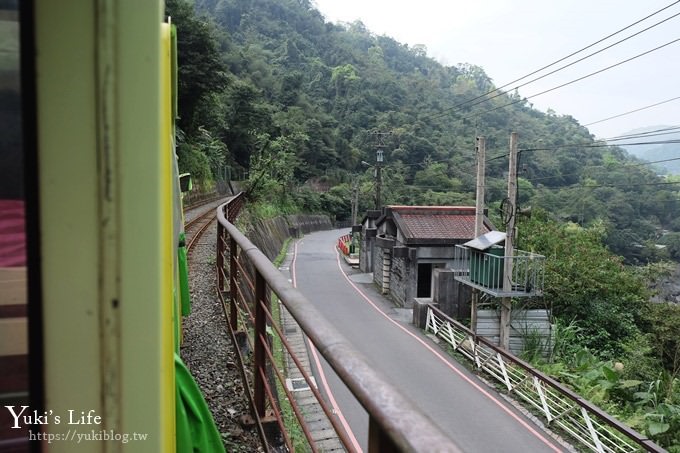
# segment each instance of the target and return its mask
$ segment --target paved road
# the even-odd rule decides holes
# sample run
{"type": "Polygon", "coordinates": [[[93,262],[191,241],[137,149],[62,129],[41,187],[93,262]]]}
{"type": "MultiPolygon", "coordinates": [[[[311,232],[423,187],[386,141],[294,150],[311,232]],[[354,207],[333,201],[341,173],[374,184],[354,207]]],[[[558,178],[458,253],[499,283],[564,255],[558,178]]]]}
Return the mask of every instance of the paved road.
{"type": "MultiPolygon", "coordinates": [[[[296,253],[292,269],[296,285],[317,308],[386,376],[453,438],[465,452],[522,452],[565,451],[562,447],[458,363],[443,354],[434,343],[406,321],[404,310],[396,309],[367,281],[367,275],[358,273],[339,259],[334,246],[337,240],[347,230],[336,230],[314,233],[306,236],[296,244],[296,253]]],[[[324,374],[332,394],[362,449],[367,449],[367,415],[322,358],[324,374]]],[[[322,387],[323,378],[317,370],[317,383],[322,387]]]]}

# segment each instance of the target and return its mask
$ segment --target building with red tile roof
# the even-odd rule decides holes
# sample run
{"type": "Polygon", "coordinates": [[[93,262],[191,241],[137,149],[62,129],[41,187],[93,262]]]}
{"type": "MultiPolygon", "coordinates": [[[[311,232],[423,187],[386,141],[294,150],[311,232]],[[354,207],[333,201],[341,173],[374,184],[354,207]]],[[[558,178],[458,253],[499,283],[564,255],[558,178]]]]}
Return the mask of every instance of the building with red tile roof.
{"type": "MultiPolygon", "coordinates": [[[[455,245],[464,243],[474,238],[475,218],[475,207],[461,206],[387,206],[381,211],[369,211],[362,221],[361,236],[360,268],[365,272],[373,272],[373,278],[384,294],[389,294],[401,306],[411,308],[415,297],[427,298],[432,297],[435,290],[434,272],[438,269],[452,269],[455,245]]],[[[496,229],[485,215],[481,235],[496,229]]]]}

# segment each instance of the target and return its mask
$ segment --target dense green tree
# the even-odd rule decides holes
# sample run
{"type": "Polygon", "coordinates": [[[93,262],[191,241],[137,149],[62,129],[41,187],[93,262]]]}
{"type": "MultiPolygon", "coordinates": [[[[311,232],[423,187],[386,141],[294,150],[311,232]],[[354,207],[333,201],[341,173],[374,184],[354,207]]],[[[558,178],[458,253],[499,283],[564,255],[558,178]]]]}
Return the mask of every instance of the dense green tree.
{"type": "Polygon", "coordinates": [[[224,90],[227,84],[226,69],[221,58],[221,45],[217,38],[217,33],[210,22],[197,16],[192,6],[183,0],[166,0],[166,14],[171,17],[173,23],[178,27],[177,43],[179,72],[178,77],[178,100],[180,116],[178,120],[179,127],[189,135],[193,135],[202,124],[196,122],[195,114],[199,105],[205,103],[211,103],[210,95],[224,90]]]}
{"type": "Polygon", "coordinates": [[[586,229],[574,224],[561,224],[549,219],[545,212],[537,210],[530,219],[523,219],[519,228],[522,248],[546,255],[545,284],[545,297],[552,303],[554,315],[567,324],[575,320],[584,332],[584,345],[610,356],[621,352],[621,344],[628,338],[640,332],[638,327],[642,322],[642,311],[649,297],[642,279],[623,265],[621,258],[608,251],[602,242],[606,230],[601,222],[586,229]]]}

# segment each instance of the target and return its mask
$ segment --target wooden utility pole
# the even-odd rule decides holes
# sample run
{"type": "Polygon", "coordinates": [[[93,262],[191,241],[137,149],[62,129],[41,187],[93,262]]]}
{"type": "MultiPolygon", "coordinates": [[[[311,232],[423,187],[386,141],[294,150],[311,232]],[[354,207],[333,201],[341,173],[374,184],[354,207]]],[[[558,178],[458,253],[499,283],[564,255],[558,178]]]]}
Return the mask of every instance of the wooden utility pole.
{"type": "MultiPolygon", "coordinates": [[[[381,209],[381,193],[382,179],[381,175],[382,165],[382,160],[378,160],[376,163],[376,209],[379,210],[381,209]]],[[[377,153],[383,153],[380,149],[377,153]]]]}
{"type": "Polygon", "coordinates": [[[382,206],[381,192],[382,186],[382,167],[384,160],[384,149],[386,146],[384,141],[385,137],[391,135],[393,132],[385,132],[375,131],[370,134],[376,138],[376,142],[375,146],[376,150],[376,162],[375,166],[376,186],[376,210],[380,210],[382,206]]]}
{"type": "MultiPolygon", "coordinates": [[[[476,238],[483,234],[484,205],[485,191],[485,137],[477,137],[477,178],[476,199],[475,226],[474,237],[476,238]]],[[[471,318],[471,330],[476,334],[477,324],[477,314],[480,290],[473,288],[472,291],[471,318]]]]}
{"type": "MultiPolygon", "coordinates": [[[[510,146],[507,205],[509,211],[508,214],[509,221],[506,226],[506,235],[504,259],[503,282],[503,293],[512,292],[513,253],[515,225],[516,219],[516,208],[515,204],[517,189],[517,169],[518,133],[512,132],[510,140],[510,146]]],[[[500,347],[509,352],[509,347],[511,316],[511,297],[503,297],[501,305],[500,330],[500,347]]]]}
{"type": "Polygon", "coordinates": [[[351,221],[353,226],[357,224],[358,211],[359,193],[359,189],[360,181],[358,176],[355,176],[352,182],[352,190],[351,213],[351,221]]]}
{"type": "Polygon", "coordinates": [[[483,234],[484,205],[485,191],[485,137],[477,137],[477,177],[476,200],[475,233],[474,231],[475,238],[483,234]]]}

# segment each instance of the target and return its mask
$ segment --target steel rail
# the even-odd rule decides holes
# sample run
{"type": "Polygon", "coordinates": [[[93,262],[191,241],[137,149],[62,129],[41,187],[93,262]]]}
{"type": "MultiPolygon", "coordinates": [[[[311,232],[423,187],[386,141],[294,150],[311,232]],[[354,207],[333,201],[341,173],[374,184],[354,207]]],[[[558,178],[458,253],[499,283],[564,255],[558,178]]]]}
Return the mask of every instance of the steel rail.
{"type": "MultiPolygon", "coordinates": [[[[331,410],[319,391],[313,383],[311,378],[294,352],[292,347],[273,318],[270,311],[265,308],[268,320],[271,322],[271,327],[275,330],[286,350],[305,380],[311,391],[317,400],[322,410],[336,432],[340,440],[348,451],[352,452],[354,448],[349,437],[331,410]]],[[[304,420],[298,417],[298,420],[301,424],[302,429],[305,431],[304,420]]],[[[295,402],[289,398],[292,405],[295,402]]],[[[285,388],[285,381],[281,383],[285,388]]]]}
{"type": "Polygon", "coordinates": [[[247,284],[251,291],[252,292],[256,291],[255,290],[255,286],[252,280],[249,276],[248,273],[241,262],[237,260],[236,265],[238,269],[241,273],[239,274],[242,278],[247,284]]]}
{"type": "MultiPolygon", "coordinates": [[[[228,330],[233,347],[239,363],[239,370],[243,387],[245,391],[252,415],[256,413],[254,402],[253,390],[250,384],[246,370],[244,358],[241,352],[236,335],[235,329],[228,328],[228,330]]],[[[263,426],[260,417],[253,417],[258,433],[262,445],[267,445],[267,437],[263,426]]],[[[227,303],[222,292],[218,289],[217,293],[226,319],[227,315],[228,317],[227,303]]]]}
{"type": "Polygon", "coordinates": [[[196,216],[196,217],[189,221],[185,222],[184,226],[185,230],[191,228],[202,219],[210,215],[214,215],[214,210],[210,209],[206,211],[196,216]]]}
{"type": "MultiPolygon", "coordinates": [[[[217,208],[218,226],[218,249],[223,234],[228,234],[240,249],[239,256],[246,257],[253,266],[256,274],[255,282],[256,298],[262,300],[263,290],[257,284],[264,284],[273,291],[307,336],[368,413],[369,417],[369,428],[368,451],[372,453],[381,451],[446,452],[459,452],[457,445],[435,425],[433,421],[404,396],[379,372],[374,369],[366,357],[355,349],[318,311],[273,265],[270,260],[227,219],[234,220],[233,211],[227,203],[217,208]]],[[[251,407],[256,418],[263,416],[261,410],[261,390],[255,385],[254,403],[251,407]]],[[[256,312],[256,328],[264,328],[266,324],[259,320],[256,312]]],[[[256,377],[263,364],[255,363],[256,377]]],[[[230,272],[237,272],[234,267],[230,272]]],[[[220,295],[223,288],[218,288],[220,295]]]]}
{"type": "Polygon", "coordinates": [[[211,198],[200,199],[193,203],[189,204],[183,206],[183,211],[186,212],[214,202],[218,201],[222,199],[229,198],[224,196],[218,194],[218,195],[211,198]]]}
{"type": "MultiPolygon", "coordinates": [[[[260,369],[259,371],[261,379],[264,385],[264,389],[267,399],[270,403],[270,407],[273,413],[284,440],[284,443],[288,451],[294,451],[288,432],[286,430],[282,415],[271,387],[265,369],[260,369]]],[[[266,345],[266,340],[261,336],[260,340],[266,345]]],[[[269,351],[269,355],[272,355],[267,346],[265,346],[265,351],[269,351]]]]}
{"type": "Polygon", "coordinates": [[[209,211],[204,214],[189,222],[185,226],[185,231],[188,231],[189,228],[193,228],[199,221],[203,221],[207,218],[208,220],[203,223],[199,225],[195,232],[193,232],[186,245],[187,253],[191,251],[195,243],[212,223],[215,218],[213,211],[209,211]]]}
{"type": "MultiPolygon", "coordinates": [[[[295,414],[298,421],[303,420],[304,417],[299,406],[290,390],[289,390],[285,384],[285,378],[281,372],[276,366],[272,366],[272,367],[278,379],[295,414]]],[[[317,451],[313,443],[313,438],[308,426],[304,423],[299,423],[302,430],[313,452],[314,453],[317,451]]],[[[276,362],[269,347],[267,345],[265,349],[270,360],[272,363],[276,362]]],[[[284,427],[283,429],[284,435],[287,436],[287,434],[284,427]]],[[[290,446],[289,447],[290,451],[294,451],[290,446]]]]}
{"type": "Polygon", "coordinates": [[[244,311],[247,313],[251,323],[255,323],[255,317],[247,302],[245,295],[244,295],[240,286],[238,286],[237,289],[237,293],[240,297],[240,300],[243,302],[240,304],[236,303],[242,307],[243,308],[239,311],[244,312],[244,311]]]}
{"type": "Polygon", "coordinates": [[[448,316],[436,307],[428,305],[425,329],[446,341],[456,350],[472,360],[478,368],[482,369],[506,386],[510,392],[514,392],[528,402],[545,416],[549,424],[554,422],[591,449],[598,452],[619,450],[624,451],[636,451],[633,447],[621,448],[620,442],[632,442],[644,450],[661,453],[666,451],[646,437],[629,427],[554,379],[535,369],[531,365],[498,347],[485,338],[478,336],[465,326],[448,316]],[[559,401],[560,417],[553,417],[550,409],[546,410],[547,401],[545,391],[549,391],[550,399],[559,401]],[[579,407],[582,421],[573,417],[566,417],[572,409],[579,407]],[[625,440],[618,436],[614,439],[609,439],[606,434],[610,432],[615,435],[610,429],[624,436],[625,440]],[[497,364],[492,366],[492,362],[485,359],[494,355],[498,358],[497,364]],[[528,381],[526,377],[531,377],[532,386],[521,385],[528,381]],[[540,382],[542,393],[537,390],[536,381],[540,382]],[[606,442],[612,446],[605,449],[601,442],[606,442]],[[522,381],[511,385],[513,378],[522,381]],[[513,376],[506,371],[512,366],[513,376]],[[525,386],[526,391],[515,391],[525,386]],[[527,394],[533,388],[536,394],[527,394]],[[589,440],[584,434],[590,435],[589,440]]]}

